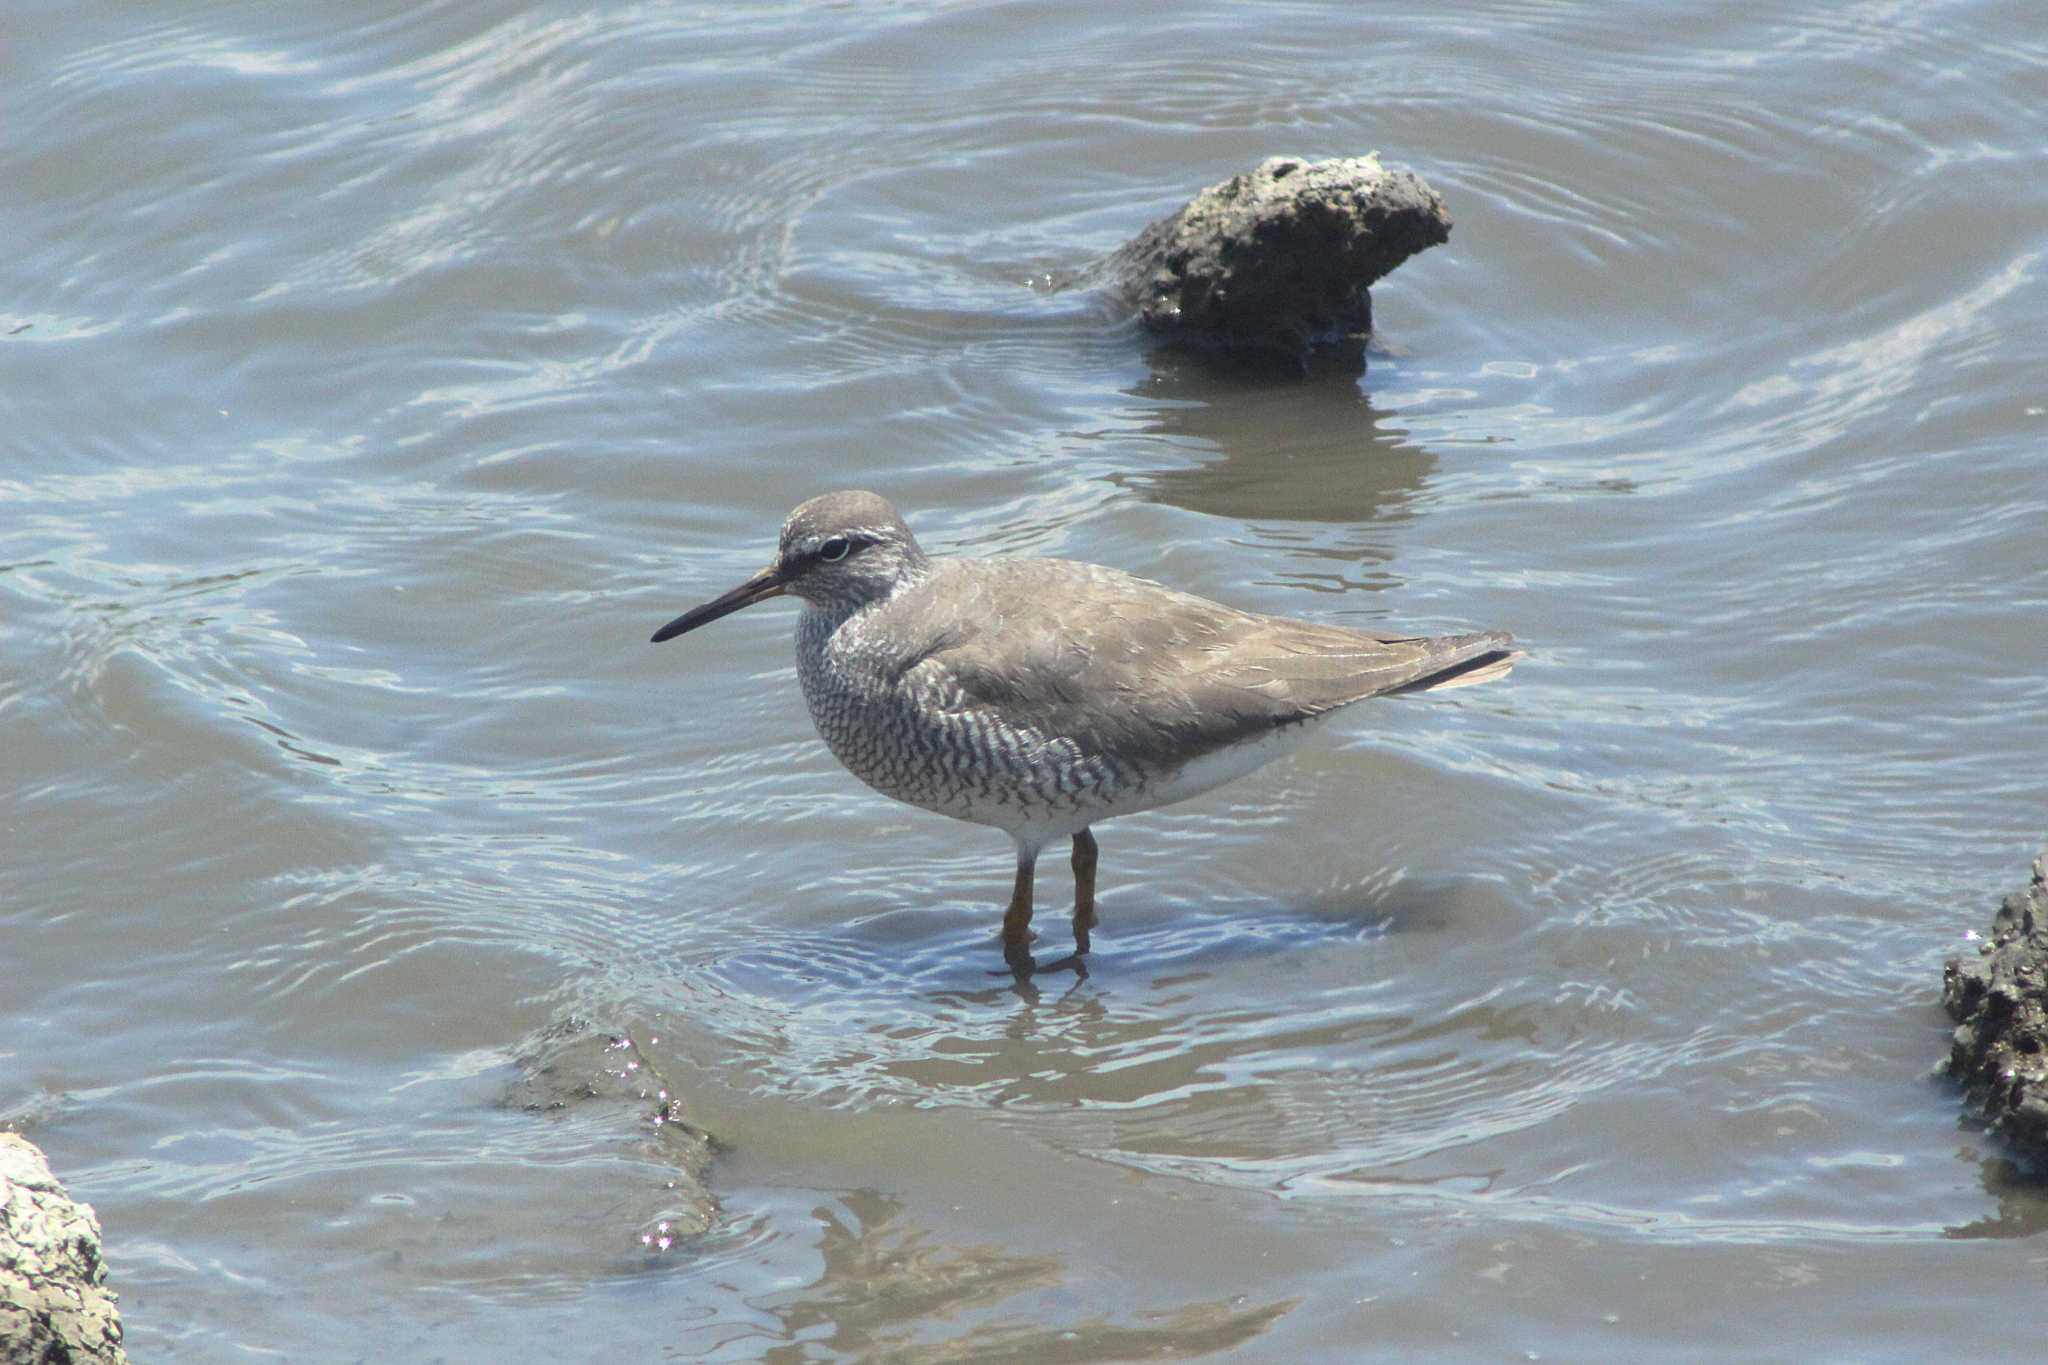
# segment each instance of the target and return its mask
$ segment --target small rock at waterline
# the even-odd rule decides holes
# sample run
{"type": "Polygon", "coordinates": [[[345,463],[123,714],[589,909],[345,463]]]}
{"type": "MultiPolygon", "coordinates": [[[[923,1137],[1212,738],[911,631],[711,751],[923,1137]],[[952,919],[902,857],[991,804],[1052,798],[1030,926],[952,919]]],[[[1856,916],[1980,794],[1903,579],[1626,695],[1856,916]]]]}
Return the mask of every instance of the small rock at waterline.
{"type": "Polygon", "coordinates": [[[1413,172],[1386,170],[1374,156],[1313,161],[1281,156],[1201,192],[1179,211],[1154,223],[1084,276],[1134,305],[1148,330],[1177,342],[1225,351],[1299,360],[1313,347],[1361,336],[1371,330],[1370,286],[1411,256],[1448,239],[1451,222],[1441,197],[1413,172]]]}
{"type": "Polygon", "coordinates": [[[14,1133],[0,1133],[0,1365],[40,1365],[58,1361],[97,1365],[126,1361],[116,1295],[106,1287],[106,1270],[101,1253],[101,1231],[91,1206],[70,1200],[39,1148],[14,1133]]]}
{"type": "Polygon", "coordinates": [[[1944,969],[1943,1002],[1956,1022],[1947,1070],[1962,1083],[1971,1102],[1983,1111],[1994,1131],[2043,1170],[2048,1172],[2048,853],[2034,860],[2030,887],[2007,896],[1992,921],[1990,936],[1971,954],[1950,959],[1944,969]]]}

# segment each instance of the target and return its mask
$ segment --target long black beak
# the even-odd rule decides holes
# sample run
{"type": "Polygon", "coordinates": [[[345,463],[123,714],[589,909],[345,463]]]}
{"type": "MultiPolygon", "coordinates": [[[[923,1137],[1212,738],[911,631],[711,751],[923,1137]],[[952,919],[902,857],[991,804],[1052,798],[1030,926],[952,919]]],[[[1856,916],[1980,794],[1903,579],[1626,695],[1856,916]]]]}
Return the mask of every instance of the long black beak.
{"type": "Polygon", "coordinates": [[[656,631],[650,639],[655,643],[661,643],[761,601],[784,594],[786,586],[776,566],[771,565],[714,600],[691,609],[656,631]]]}

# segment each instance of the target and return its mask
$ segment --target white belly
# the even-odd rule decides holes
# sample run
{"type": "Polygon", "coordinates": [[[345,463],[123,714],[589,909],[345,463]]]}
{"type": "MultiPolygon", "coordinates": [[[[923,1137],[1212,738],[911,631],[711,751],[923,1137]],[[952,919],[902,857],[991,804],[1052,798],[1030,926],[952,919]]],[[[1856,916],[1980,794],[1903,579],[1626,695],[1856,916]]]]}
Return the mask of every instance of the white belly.
{"type": "Polygon", "coordinates": [[[1169,778],[1150,783],[1146,794],[1131,810],[1151,809],[1188,799],[1246,775],[1300,748],[1319,725],[1319,719],[1278,729],[1257,740],[1241,743],[1190,761],[1169,778]]]}
{"type": "Polygon", "coordinates": [[[1193,759],[1172,774],[1153,778],[1141,790],[1131,790],[1110,801],[1093,803],[1082,810],[1020,826],[999,822],[1021,841],[1038,846],[1073,834],[1098,821],[1166,806],[1197,796],[1243,776],[1302,747],[1323,722],[1323,716],[1277,730],[1261,738],[1193,759]]]}

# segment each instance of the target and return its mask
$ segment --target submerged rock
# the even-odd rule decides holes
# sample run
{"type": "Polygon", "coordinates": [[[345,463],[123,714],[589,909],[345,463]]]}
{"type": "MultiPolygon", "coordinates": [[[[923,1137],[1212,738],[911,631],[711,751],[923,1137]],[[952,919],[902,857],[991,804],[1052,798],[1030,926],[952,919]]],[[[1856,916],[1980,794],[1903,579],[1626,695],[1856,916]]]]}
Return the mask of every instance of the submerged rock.
{"type": "Polygon", "coordinates": [[[0,1365],[125,1362],[122,1327],[101,1254],[101,1231],[91,1206],[70,1200],[39,1149],[14,1133],[0,1133],[0,1365]]]}
{"type": "Polygon", "coordinates": [[[1145,327],[1174,341],[1230,352],[1299,360],[1314,346],[1361,336],[1372,328],[1369,287],[1412,255],[1447,240],[1452,225],[1441,197],[1413,172],[1386,170],[1373,155],[1313,162],[1291,157],[1271,157],[1253,170],[1203,190],[1178,212],[1155,222],[1085,277],[1134,304],[1145,327]]]}
{"type": "Polygon", "coordinates": [[[1951,958],[1944,968],[1943,1003],[1957,1023],[1947,1068],[1964,1086],[1971,1103],[1981,1108],[1993,1129],[2040,1169],[2048,1172],[2048,853],[2034,860],[2030,887],[2005,898],[1993,920],[1990,936],[1974,958],[1951,958]]]}
{"type": "Polygon", "coordinates": [[[559,1021],[538,1035],[516,1058],[517,1074],[504,1097],[507,1106],[538,1114],[579,1115],[587,1121],[563,1127],[551,1154],[561,1164],[578,1162],[616,1173],[629,1183],[606,1203],[621,1213],[641,1245],[658,1252],[708,1229],[718,1207],[705,1181],[717,1148],[714,1139],[686,1119],[678,1096],[630,1034],[599,1031],[586,1020],[573,1017],[559,1021]]]}

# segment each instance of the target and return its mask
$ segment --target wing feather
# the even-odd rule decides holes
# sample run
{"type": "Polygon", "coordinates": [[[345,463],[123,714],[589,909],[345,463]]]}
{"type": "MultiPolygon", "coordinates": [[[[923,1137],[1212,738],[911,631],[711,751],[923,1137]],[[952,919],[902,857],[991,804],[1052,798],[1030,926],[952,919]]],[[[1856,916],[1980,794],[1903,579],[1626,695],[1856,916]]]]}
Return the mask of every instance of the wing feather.
{"type": "Polygon", "coordinates": [[[906,594],[900,616],[925,623],[923,645],[906,657],[905,682],[949,706],[983,709],[1002,723],[1073,742],[1086,751],[1169,765],[1366,698],[1483,681],[1505,672],[1518,657],[1505,634],[1489,633],[1441,637],[1384,636],[1245,612],[1103,567],[1059,560],[940,561],[932,577],[906,594]]]}

